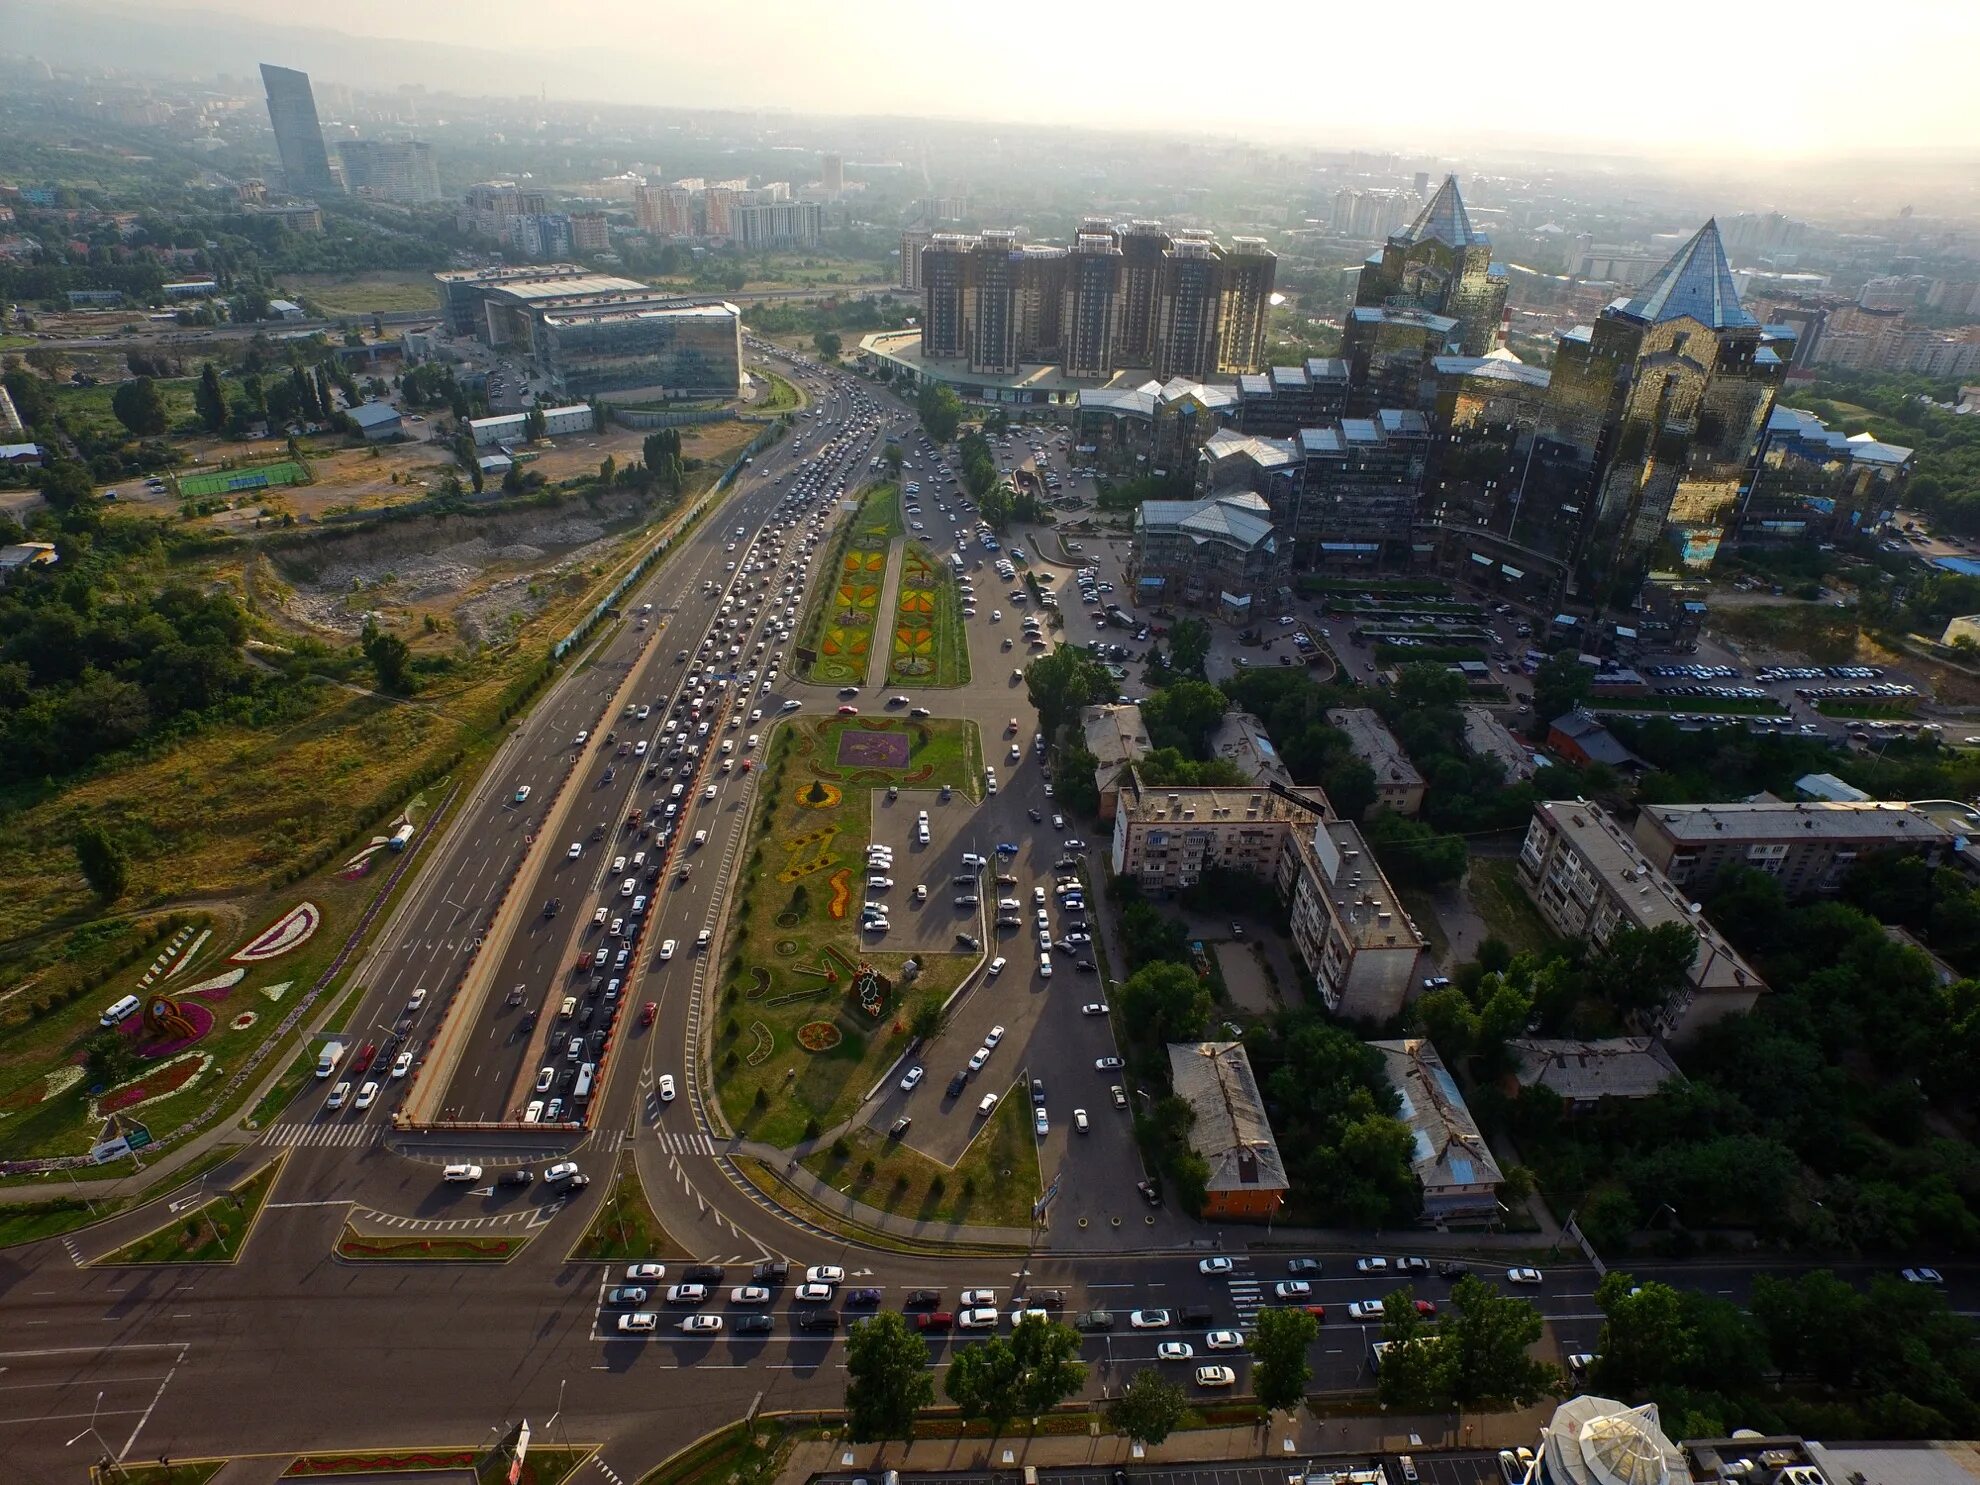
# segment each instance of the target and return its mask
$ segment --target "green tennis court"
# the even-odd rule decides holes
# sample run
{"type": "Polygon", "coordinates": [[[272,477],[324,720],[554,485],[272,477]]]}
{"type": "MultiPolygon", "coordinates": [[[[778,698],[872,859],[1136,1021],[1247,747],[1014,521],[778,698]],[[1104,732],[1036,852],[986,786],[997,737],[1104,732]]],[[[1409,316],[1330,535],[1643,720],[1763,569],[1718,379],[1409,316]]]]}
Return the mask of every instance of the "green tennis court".
{"type": "Polygon", "coordinates": [[[185,475],[178,477],[179,494],[184,498],[194,498],[306,482],[309,473],[301,463],[289,459],[266,465],[185,475]]]}

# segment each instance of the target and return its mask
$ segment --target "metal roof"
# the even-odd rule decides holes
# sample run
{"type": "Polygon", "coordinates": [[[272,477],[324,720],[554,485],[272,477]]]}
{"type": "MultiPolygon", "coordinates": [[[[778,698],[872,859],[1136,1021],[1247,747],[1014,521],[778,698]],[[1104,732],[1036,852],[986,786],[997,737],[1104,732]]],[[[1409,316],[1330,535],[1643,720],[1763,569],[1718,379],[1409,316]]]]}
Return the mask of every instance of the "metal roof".
{"type": "Polygon", "coordinates": [[[1241,1042],[1229,1041],[1169,1045],[1173,1090],[1191,1106],[1194,1116],[1189,1132],[1190,1144],[1210,1168],[1206,1188],[1211,1191],[1254,1189],[1285,1190],[1290,1185],[1245,1048],[1241,1042]]]}
{"type": "Polygon", "coordinates": [[[1407,229],[1399,235],[1399,240],[1409,243],[1435,239],[1455,248],[1461,248],[1485,240],[1472,227],[1458,188],[1455,175],[1447,175],[1430,200],[1407,229]]]}
{"type": "Polygon", "coordinates": [[[1369,1044],[1382,1053],[1389,1080],[1403,1099],[1400,1117],[1410,1125],[1414,1138],[1412,1166],[1428,1197],[1434,1198],[1440,1189],[1458,1186],[1496,1185],[1503,1176],[1456,1084],[1429,1039],[1412,1038],[1395,1041],[1377,1041],[1369,1044]]]}
{"type": "Polygon", "coordinates": [[[402,416],[399,409],[387,403],[369,402],[348,409],[348,415],[360,428],[367,429],[383,426],[400,421],[402,416]]]}

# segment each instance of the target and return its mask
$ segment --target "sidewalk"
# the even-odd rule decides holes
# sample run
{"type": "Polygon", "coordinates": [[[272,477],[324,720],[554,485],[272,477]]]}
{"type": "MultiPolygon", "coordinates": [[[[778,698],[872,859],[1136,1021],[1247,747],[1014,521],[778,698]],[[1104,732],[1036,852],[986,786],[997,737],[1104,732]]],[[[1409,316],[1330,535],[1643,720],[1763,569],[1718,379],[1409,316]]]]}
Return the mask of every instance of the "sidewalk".
{"type": "Polygon", "coordinates": [[[991,1470],[1100,1468],[1212,1462],[1284,1465],[1290,1470],[1321,1455],[1345,1456],[1357,1464],[1376,1454],[1445,1449],[1494,1449],[1532,1443],[1553,1412],[1552,1402],[1515,1412],[1469,1415],[1375,1415],[1323,1420],[1304,1410],[1294,1415],[1276,1414],[1265,1424],[1176,1433],[1161,1444],[1141,1449],[1106,1431],[1097,1406],[1093,1414],[1100,1433],[1030,1437],[1016,1424],[1004,1438],[943,1439],[881,1445],[812,1441],[795,1444],[777,1485],[798,1485],[819,1475],[893,1469],[909,1475],[991,1470]]]}

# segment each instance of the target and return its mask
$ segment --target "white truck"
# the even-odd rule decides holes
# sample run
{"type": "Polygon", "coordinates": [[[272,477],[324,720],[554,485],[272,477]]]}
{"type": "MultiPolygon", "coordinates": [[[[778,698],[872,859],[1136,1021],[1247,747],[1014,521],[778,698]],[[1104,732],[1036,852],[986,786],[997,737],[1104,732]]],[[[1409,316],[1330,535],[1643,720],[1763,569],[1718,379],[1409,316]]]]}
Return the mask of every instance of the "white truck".
{"type": "Polygon", "coordinates": [[[321,1050],[315,1072],[316,1079],[325,1079],[331,1076],[340,1064],[346,1049],[343,1043],[336,1041],[328,1042],[321,1050]]]}

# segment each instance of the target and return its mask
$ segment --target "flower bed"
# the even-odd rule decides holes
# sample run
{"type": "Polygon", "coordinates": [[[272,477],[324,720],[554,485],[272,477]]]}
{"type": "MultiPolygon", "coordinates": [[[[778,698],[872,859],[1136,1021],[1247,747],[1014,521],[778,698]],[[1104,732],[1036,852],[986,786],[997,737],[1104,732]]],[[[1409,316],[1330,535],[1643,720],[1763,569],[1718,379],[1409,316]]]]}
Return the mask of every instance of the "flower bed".
{"type": "Polygon", "coordinates": [[[214,1058],[200,1053],[188,1052],[149,1069],[140,1077],[112,1089],[90,1100],[91,1117],[99,1119],[113,1112],[128,1112],[176,1095],[195,1085],[214,1063],[214,1058]]]}
{"type": "Polygon", "coordinates": [[[961,633],[959,609],[952,580],[923,547],[912,545],[905,551],[892,631],[888,675],[891,682],[955,685],[968,680],[967,650],[961,633]]]}
{"type": "Polygon", "coordinates": [[[843,1034],[836,1025],[825,1021],[812,1021],[799,1026],[795,1034],[798,1042],[807,1052],[822,1053],[830,1050],[843,1040],[843,1034]]]}
{"type": "Polygon", "coordinates": [[[368,1473],[473,1469],[476,1457],[472,1450],[463,1450],[307,1455],[296,1458],[283,1473],[285,1477],[302,1477],[322,1475],[359,1475],[368,1473]]]}
{"type": "Polygon", "coordinates": [[[314,904],[304,901],[229,958],[235,963],[253,963],[277,958],[298,948],[312,936],[320,925],[321,914],[314,904]]]}

